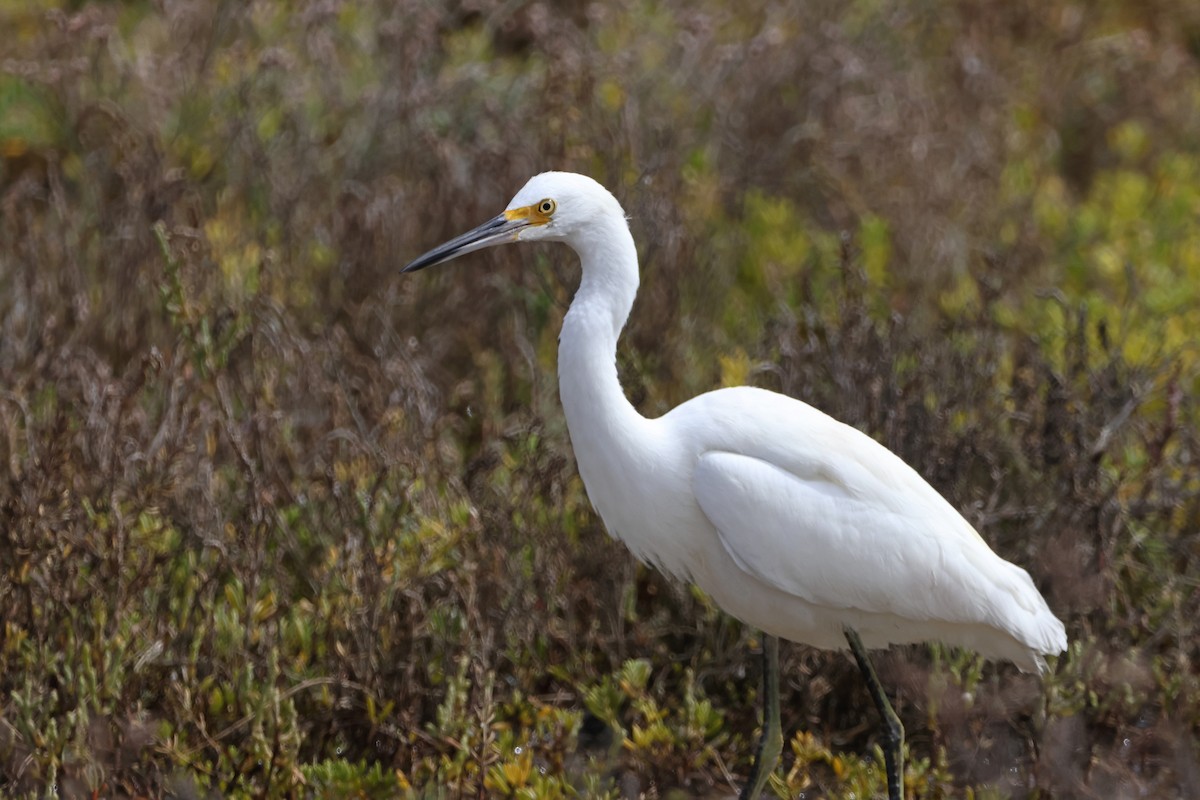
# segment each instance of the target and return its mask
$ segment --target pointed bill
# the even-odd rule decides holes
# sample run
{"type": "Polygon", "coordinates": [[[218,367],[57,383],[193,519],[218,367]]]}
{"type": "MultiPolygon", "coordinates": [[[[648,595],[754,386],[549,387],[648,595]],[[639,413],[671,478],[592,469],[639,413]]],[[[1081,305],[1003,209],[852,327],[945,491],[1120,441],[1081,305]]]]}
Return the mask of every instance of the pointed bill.
{"type": "Polygon", "coordinates": [[[531,225],[544,224],[546,218],[530,207],[507,210],[475,228],[450,240],[418,257],[403,268],[402,272],[413,272],[448,261],[462,255],[488,247],[517,241],[520,230],[531,225]]]}

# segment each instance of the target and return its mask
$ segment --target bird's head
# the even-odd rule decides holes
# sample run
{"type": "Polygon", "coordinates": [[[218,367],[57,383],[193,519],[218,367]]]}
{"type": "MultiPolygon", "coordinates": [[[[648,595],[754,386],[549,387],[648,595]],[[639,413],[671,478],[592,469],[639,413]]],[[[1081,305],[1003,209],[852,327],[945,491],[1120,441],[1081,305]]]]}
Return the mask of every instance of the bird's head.
{"type": "Polygon", "coordinates": [[[450,240],[417,258],[403,268],[402,272],[411,272],[448,261],[461,255],[495,245],[521,241],[560,241],[572,244],[598,227],[597,223],[613,219],[624,221],[624,215],[618,202],[603,186],[587,176],[562,172],[545,172],[531,178],[509,203],[506,210],[476,228],[450,240]]]}

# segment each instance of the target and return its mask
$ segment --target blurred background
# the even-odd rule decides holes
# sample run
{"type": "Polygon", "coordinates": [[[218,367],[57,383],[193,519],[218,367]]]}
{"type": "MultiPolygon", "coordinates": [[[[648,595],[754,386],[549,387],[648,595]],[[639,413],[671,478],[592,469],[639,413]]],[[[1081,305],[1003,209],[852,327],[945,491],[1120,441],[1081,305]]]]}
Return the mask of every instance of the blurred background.
{"type": "MultiPolygon", "coordinates": [[[[1027,568],[1069,630],[1071,646],[1044,681],[939,645],[891,649],[875,659],[908,732],[910,798],[1200,797],[1200,5],[1185,0],[816,2],[337,2],[0,0],[0,794],[17,797],[730,797],[749,768],[757,722],[757,637],[695,592],[639,565],[593,516],[576,473],[557,397],[554,344],[579,272],[566,247],[493,250],[414,277],[397,275],[409,258],[497,213],[531,174],[551,168],[585,172],[610,187],[627,210],[642,259],[642,287],[618,360],[627,393],[647,416],[718,385],[750,382],[799,397],[879,438],[941,490],[1003,556],[1027,568]]],[[[783,648],[785,753],[771,789],[780,797],[859,798],[883,793],[874,709],[849,658],[792,644],[783,648]]]]}

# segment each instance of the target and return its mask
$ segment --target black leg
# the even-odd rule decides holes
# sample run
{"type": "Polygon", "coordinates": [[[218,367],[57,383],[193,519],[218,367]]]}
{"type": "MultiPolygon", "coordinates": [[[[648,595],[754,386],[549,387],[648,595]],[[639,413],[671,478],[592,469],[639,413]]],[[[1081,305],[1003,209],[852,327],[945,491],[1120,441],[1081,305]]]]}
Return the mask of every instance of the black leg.
{"type": "Polygon", "coordinates": [[[847,626],[844,630],[845,636],[882,719],[883,737],[883,748],[888,788],[889,800],[903,800],[903,752],[904,732],[902,724],[890,703],[880,683],[860,638],[857,632],[847,626]]]}
{"type": "Polygon", "coordinates": [[[782,747],[782,736],[780,720],[779,695],[778,638],[764,634],[762,641],[763,655],[762,660],[763,682],[763,725],[751,774],[738,800],[756,800],[778,762],[782,747]]]}

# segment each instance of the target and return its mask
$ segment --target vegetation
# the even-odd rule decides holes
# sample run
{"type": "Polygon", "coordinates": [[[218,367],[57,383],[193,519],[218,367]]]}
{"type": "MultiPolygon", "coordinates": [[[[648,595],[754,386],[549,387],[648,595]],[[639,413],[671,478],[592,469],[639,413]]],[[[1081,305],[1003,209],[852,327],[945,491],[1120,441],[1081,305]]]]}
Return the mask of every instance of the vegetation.
{"type": "MultiPolygon", "coordinates": [[[[495,213],[531,174],[552,167],[591,173],[623,200],[643,257],[643,288],[619,357],[627,392],[648,415],[723,383],[752,382],[800,397],[867,431],[910,462],[973,521],[1000,554],[1028,568],[1068,628],[1072,646],[1043,681],[938,645],[895,648],[877,659],[908,732],[910,797],[1200,797],[1200,20],[1194,2],[763,2],[475,3],[0,0],[0,738],[0,795],[19,797],[726,797],[750,765],[758,687],[755,633],[718,612],[703,595],[641,566],[601,529],[575,472],[555,389],[555,336],[577,277],[570,253],[550,247],[491,253],[407,280],[396,274],[406,259],[495,213]]],[[[870,701],[845,655],[785,646],[784,727],[793,737],[771,787],[780,796],[860,798],[883,790],[870,701]]]]}

